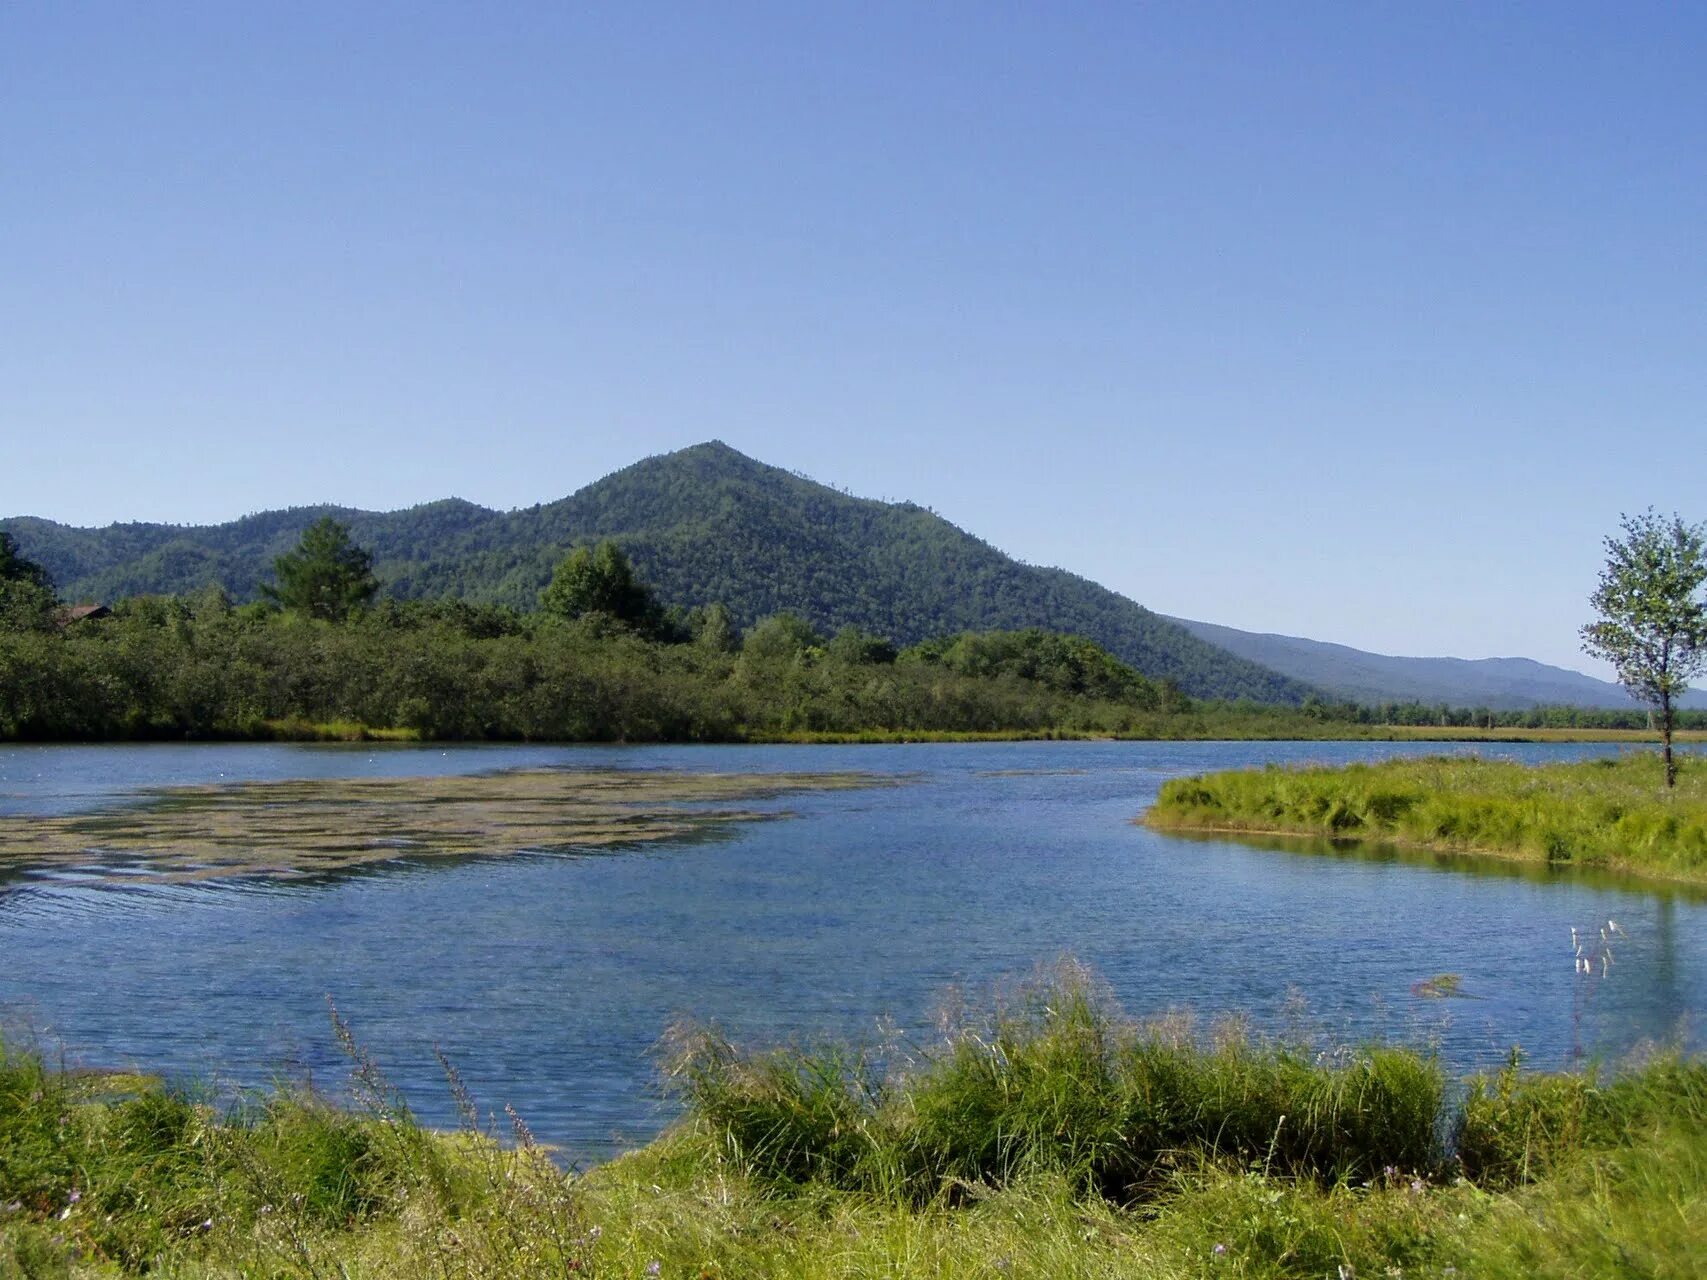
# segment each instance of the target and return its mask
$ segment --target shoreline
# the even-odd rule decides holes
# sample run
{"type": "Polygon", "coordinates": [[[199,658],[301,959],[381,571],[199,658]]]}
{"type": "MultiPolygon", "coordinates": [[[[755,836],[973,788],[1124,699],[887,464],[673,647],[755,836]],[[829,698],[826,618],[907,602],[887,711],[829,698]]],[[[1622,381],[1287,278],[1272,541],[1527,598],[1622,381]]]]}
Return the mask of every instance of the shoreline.
{"type": "MultiPolygon", "coordinates": [[[[118,737],[0,738],[0,746],[199,744],[346,743],[421,745],[642,746],[845,745],[888,745],[920,743],[1075,742],[1429,742],[1480,744],[1606,744],[1658,748],[1657,731],[1595,728],[1486,728],[1324,723],[1321,732],[1299,733],[1300,725],[1275,726],[1274,730],[1231,734],[1224,731],[1141,733],[1057,727],[1034,729],[964,730],[896,729],[743,731],[736,736],[644,739],[480,737],[433,737],[412,729],[375,727],[352,722],[276,721],[252,732],[160,733],[118,737]]],[[[1707,745],[1707,730],[1678,730],[1673,743],[1707,745]]]]}

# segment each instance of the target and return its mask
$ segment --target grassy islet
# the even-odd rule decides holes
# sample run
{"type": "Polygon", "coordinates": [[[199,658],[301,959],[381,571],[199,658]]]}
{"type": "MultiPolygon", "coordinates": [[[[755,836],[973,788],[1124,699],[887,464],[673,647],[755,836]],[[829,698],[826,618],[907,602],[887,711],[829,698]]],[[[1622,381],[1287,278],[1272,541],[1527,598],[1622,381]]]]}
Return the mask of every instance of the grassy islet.
{"type": "Polygon", "coordinates": [[[1585,761],[1534,766],[1472,756],[1435,756],[1339,766],[1271,767],[1220,772],[1167,781],[1144,821],[1163,830],[1315,836],[1374,841],[1551,864],[1593,867],[1679,881],[1707,882],[1707,763],[1691,753],[1681,757],[1676,789],[1663,788],[1660,763],[1649,751],[1585,761]]]}

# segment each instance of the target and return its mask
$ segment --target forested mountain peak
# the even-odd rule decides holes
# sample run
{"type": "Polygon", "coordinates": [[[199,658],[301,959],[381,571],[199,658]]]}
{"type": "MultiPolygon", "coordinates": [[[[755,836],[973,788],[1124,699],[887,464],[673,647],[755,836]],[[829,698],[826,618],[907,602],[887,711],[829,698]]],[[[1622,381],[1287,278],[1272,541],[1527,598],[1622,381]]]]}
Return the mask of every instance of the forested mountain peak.
{"type": "Polygon", "coordinates": [[[532,609],[555,564],[573,547],[606,538],[618,542],[663,603],[687,607],[722,602],[741,626],[782,610],[798,613],[824,634],[852,624],[904,645],[957,632],[1035,627],[1087,636],[1152,678],[1170,679],[1195,696],[1299,702],[1310,688],[1220,649],[1124,597],[1066,571],[1024,565],[919,505],[860,498],[747,456],[716,440],[635,462],[555,502],[501,513],[451,498],[385,514],[321,506],[258,513],[218,526],[129,525],[83,530],[32,519],[5,521],[26,553],[45,565],[66,598],[107,600],[145,592],[187,592],[216,582],[241,600],[256,597],[276,557],[289,550],[305,528],[327,515],[347,524],[357,543],[373,552],[375,571],[387,593],[404,599],[450,595],[532,609]]]}

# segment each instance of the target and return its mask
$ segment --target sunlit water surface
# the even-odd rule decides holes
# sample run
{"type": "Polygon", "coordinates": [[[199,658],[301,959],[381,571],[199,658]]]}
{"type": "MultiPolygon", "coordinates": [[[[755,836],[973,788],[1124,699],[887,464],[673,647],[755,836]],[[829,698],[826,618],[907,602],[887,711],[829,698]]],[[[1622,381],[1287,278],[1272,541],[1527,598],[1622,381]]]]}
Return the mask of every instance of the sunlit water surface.
{"type": "MultiPolygon", "coordinates": [[[[1562,1066],[1580,1052],[1615,1056],[1653,1038],[1703,1046],[1697,1018],[1707,1001],[1707,904],[1701,895],[1600,878],[1378,853],[1310,853],[1162,836],[1133,823],[1169,776],[1281,760],[1341,761],[1442,751],[1440,744],[1043,743],[834,747],[314,747],[250,745],[0,748],[0,813],[50,814],[131,802],[143,788],[214,781],[427,774],[541,766],[753,772],[850,769],[907,776],[902,787],[795,795],[771,804],[795,817],[732,827],[719,836],[618,850],[397,863],[313,882],[114,883],[94,873],[0,870],[0,1024],[89,1066],[133,1066],[227,1086],[304,1078],[336,1088],[348,1073],[329,1026],[328,996],[426,1120],[452,1123],[455,1111],[432,1051],[440,1047],[460,1068],[485,1109],[511,1102],[542,1138],[592,1158],[645,1139],[671,1118],[649,1053],[670,1020],[690,1014],[755,1042],[874,1032],[880,1015],[916,1033],[952,987],[982,993],[1067,953],[1094,967],[1130,1013],[1246,1011],[1258,1025],[1278,1026],[1300,994],[1316,1027],[1335,1043],[1377,1035],[1437,1044],[1454,1070],[1493,1064],[1520,1042],[1535,1065],[1562,1066]],[[1625,931],[1608,978],[1576,977],[1568,932],[1611,919],[1625,931]],[[1465,999],[1423,999],[1412,986],[1441,972],[1459,974],[1465,999]]],[[[1609,753],[1610,748],[1547,745],[1480,749],[1530,761],[1609,753]]]]}

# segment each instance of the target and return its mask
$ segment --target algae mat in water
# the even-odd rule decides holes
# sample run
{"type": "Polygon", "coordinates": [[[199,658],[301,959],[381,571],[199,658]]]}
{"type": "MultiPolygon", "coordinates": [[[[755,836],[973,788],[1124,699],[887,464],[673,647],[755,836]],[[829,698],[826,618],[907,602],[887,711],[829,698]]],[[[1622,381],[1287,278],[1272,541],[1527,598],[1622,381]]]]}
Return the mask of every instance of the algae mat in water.
{"type": "Polygon", "coordinates": [[[737,822],[789,816],[738,805],[802,792],[888,785],[895,780],[859,773],[720,774],[536,769],[461,776],[256,782],[163,788],[146,793],[141,803],[99,812],[49,817],[0,817],[0,867],[57,866],[171,879],[322,874],[405,857],[486,856],[650,842],[683,837],[737,822]]]}

